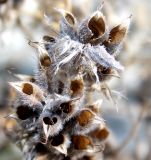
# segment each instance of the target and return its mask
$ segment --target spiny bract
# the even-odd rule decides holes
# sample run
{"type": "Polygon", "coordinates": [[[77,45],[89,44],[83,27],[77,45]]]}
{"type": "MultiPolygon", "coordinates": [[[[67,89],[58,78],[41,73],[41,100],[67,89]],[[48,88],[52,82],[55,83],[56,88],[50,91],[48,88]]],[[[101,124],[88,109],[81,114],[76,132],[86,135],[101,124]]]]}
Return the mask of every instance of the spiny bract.
{"type": "Polygon", "coordinates": [[[56,37],[46,36],[39,42],[28,42],[33,46],[37,48],[38,52],[39,64],[36,73],[34,77],[23,76],[17,75],[22,81],[14,82],[10,82],[10,85],[16,90],[17,94],[16,99],[13,105],[15,112],[11,117],[15,118],[17,124],[14,128],[15,133],[11,134],[13,140],[17,142],[21,148],[24,154],[26,160],[41,159],[65,160],[69,159],[76,160],[90,160],[95,159],[96,153],[103,150],[103,143],[109,133],[100,114],[101,101],[101,97],[96,98],[93,93],[94,93],[96,88],[101,91],[101,87],[107,79],[117,75],[118,72],[123,70],[123,66],[115,59],[116,54],[127,32],[130,20],[130,18],[128,18],[122,23],[111,29],[107,27],[105,19],[102,13],[98,10],[79,24],[71,13],[61,9],[57,9],[62,15],[60,31],[56,37]]]}

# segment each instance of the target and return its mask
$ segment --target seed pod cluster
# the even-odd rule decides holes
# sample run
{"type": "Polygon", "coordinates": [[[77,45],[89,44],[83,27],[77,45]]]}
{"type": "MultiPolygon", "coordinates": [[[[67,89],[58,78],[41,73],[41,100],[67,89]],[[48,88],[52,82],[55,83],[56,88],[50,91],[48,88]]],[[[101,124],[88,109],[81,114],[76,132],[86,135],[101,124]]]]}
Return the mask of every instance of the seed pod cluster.
{"type": "MultiPolygon", "coordinates": [[[[87,91],[94,85],[100,85],[109,78],[110,78],[114,71],[119,71],[123,70],[123,66],[115,59],[114,54],[118,49],[122,42],[127,32],[130,19],[128,18],[124,23],[110,29],[108,29],[105,18],[99,9],[91,16],[87,18],[80,23],[78,23],[75,17],[70,13],[62,9],[58,10],[62,15],[60,27],[60,31],[56,37],[46,36],[39,42],[29,42],[37,49],[38,53],[39,66],[37,68],[36,75],[32,78],[23,80],[22,76],[21,81],[8,83],[17,91],[17,96],[15,101],[13,104],[16,114],[14,115],[19,127],[16,134],[19,135],[17,141],[20,145],[25,156],[26,160],[46,159],[63,160],[67,159],[80,160],[95,160],[95,153],[101,150],[101,146],[109,133],[101,116],[100,109],[101,105],[94,102],[96,101],[89,102],[87,91]]],[[[95,89],[90,92],[94,93],[95,89]]]]}

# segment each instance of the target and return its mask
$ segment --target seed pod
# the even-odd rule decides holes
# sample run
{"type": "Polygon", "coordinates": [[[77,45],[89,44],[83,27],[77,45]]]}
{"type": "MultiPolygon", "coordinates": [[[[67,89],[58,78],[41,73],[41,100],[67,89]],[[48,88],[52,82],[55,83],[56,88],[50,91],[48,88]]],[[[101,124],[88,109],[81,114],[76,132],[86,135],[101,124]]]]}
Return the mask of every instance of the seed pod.
{"type": "Polygon", "coordinates": [[[52,117],[50,117],[52,116],[44,113],[43,114],[41,118],[42,120],[43,130],[45,134],[47,140],[49,136],[53,136],[57,134],[58,134],[58,133],[61,129],[62,131],[63,123],[60,118],[61,117],[59,117],[55,115],[52,117]]]}
{"type": "Polygon", "coordinates": [[[109,43],[114,44],[118,44],[122,42],[127,33],[129,27],[130,21],[130,17],[128,18],[121,24],[120,24],[112,29],[111,30],[109,36],[109,43]]]}
{"type": "Polygon", "coordinates": [[[104,128],[99,129],[99,128],[93,131],[93,133],[92,131],[90,135],[93,137],[94,137],[99,140],[101,141],[106,139],[109,135],[109,130],[108,132],[107,128],[104,127],[104,128]]]}
{"type": "Polygon", "coordinates": [[[21,93],[25,94],[26,95],[30,97],[28,97],[31,101],[32,103],[33,101],[33,104],[38,102],[36,101],[43,102],[44,100],[44,92],[39,88],[40,87],[30,82],[10,82],[9,84],[15,88],[15,89],[21,93]],[[32,98],[35,97],[35,99],[32,98]]]}
{"type": "Polygon", "coordinates": [[[91,41],[94,45],[95,43],[96,42],[97,42],[96,45],[97,44],[101,41],[98,41],[98,39],[105,35],[106,29],[105,21],[104,18],[103,14],[99,11],[96,11],[92,16],[90,19],[87,19],[82,22],[78,30],[78,33],[80,42],[85,43],[83,44],[87,43],[91,43],[91,41]],[[94,41],[95,40],[97,41],[94,41]]]}
{"type": "Polygon", "coordinates": [[[70,36],[72,38],[74,38],[76,34],[74,27],[76,23],[76,19],[75,18],[71,13],[66,11],[62,9],[57,9],[57,11],[58,11],[62,14],[63,18],[61,22],[61,25],[60,30],[61,34],[64,34],[62,35],[66,34],[70,36]]]}
{"type": "Polygon", "coordinates": [[[29,41],[29,44],[35,48],[38,49],[39,54],[38,57],[39,55],[40,64],[42,68],[44,67],[45,68],[50,67],[51,63],[51,60],[47,51],[47,50],[44,49],[44,45],[43,47],[40,43],[36,42],[29,41]]]}
{"type": "Polygon", "coordinates": [[[40,46],[38,46],[39,55],[40,63],[42,67],[49,67],[51,64],[51,60],[49,56],[49,55],[45,49],[40,46]]]}
{"type": "Polygon", "coordinates": [[[55,114],[58,115],[62,120],[63,123],[67,122],[70,119],[74,117],[75,117],[75,116],[79,109],[79,99],[80,99],[79,97],[71,98],[67,96],[63,96],[56,94],[55,93],[56,97],[56,103],[51,105],[54,106],[54,110],[52,111],[54,115],[55,114]]]}
{"type": "Polygon", "coordinates": [[[100,37],[104,35],[106,29],[105,22],[103,14],[99,11],[96,11],[90,19],[88,23],[88,26],[91,31],[92,31],[93,35],[91,38],[91,39],[95,39],[100,37]]]}
{"type": "Polygon", "coordinates": [[[88,134],[88,133],[96,128],[101,125],[101,126],[104,125],[104,122],[102,118],[101,118],[93,112],[92,111],[88,109],[86,109],[82,110],[79,114],[79,115],[76,116],[76,119],[77,123],[74,128],[74,133],[77,134],[88,134]]]}
{"type": "Polygon", "coordinates": [[[111,29],[110,33],[109,34],[109,38],[108,40],[104,42],[104,44],[107,50],[110,54],[112,54],[116,53],[116,52],[120,46],[121,43],[125,37],[127,33],[130,23],[130,18],[132,17],[127,18],[123,23],[122,23],[111,29]]]}
{"type": "Polygon", "coordinates": [[[71,102],[64,102],[66,103],[62,103],[60,106],[60,108],[62,111],[63,112],[67,114],[71,113],[73,109],[73,105],[72,107],[71,102]]]}
{"type": "Polygon", "coordinates": [[[68,23],[68,25],[73,26],[75,25],[76,21],[76,20],[72,14],[62,9],[55,9],[61,13],[66,23],[68,23]]]}
{"type": "Polygon", "coordinates": [[[110,76],[108,76],[112,74],[112,72],[113,72],[111,67],[109,67],[107,68],[100,65],[100,66],[97,67],[97,72],[99,79],[100,83],[101,82],[110,78],[110,76]]]}
{"type": "Polygon", "coordinates": [[[51,141],[51,145],[54,146],[58,146],[64,143],[64,137],[61,133],[60,135],[53,137],[51,141]]]}
{"type": "Polygon", "coordinates": [[[56,109],[55,113],[58,114],[59,114],[59,115],[62,119],[62,120],[64,123],[68,121],[72,118],[76,116],[76,115],[79,110],[79,96],[78,98],[74,98],[66,100],[63,100],[63,102],[59,104],[59,105],[56,109]]]}
{"type": "Polygon", "coordinates": [[[52,138],[51,143],[51,144],[53,147],[54,148],[60,152],[66,155],[67,155],[67,150],[70,144],[70,141],[67,135],[63,135],[61,134],[59,135],[58,135],[52,138]]]}
{"type": "Polygon", "coordinates": [[[72,142],[74,146],[75,149],[80,150],[84,150],[88,149],[89,146],[92,145],[91,140],[87,137],[83,135],[75,135],[73,136],[72,137],[72,142]]]}
{"type": "Polygon", "coordinates": [[[24,83],[23,85],[22,92],[28,95],[34,94],[33,93],[33,86],[29,83],[24,83]]]}
{"type": "Polygon", "coordinates": [[[27,95],[32,95],[34,93],[33,89],[33,85],[29,82],[10,82],[9,84],[13,87],[18,91],[23,93],[27,95]]]}
{"type": "Polygon", "coordinates": [[[90,120],[91,122],[94,117],[94,115],[91,111],[87,110],[84,110],[80,112],[80,113],[76,118],[80,126],[85,126],[90,123],[90,120]]]}
{"type": "Polygon", "coordinates": [[[49,67],[51,65],[51,61],[49,56],[44,56],[42,57],[41,57],[40,61],[41,65],[45,67],[49,67]]]}
{"type": "Polygon", "coordinates": [[[77,96],[82,94],[84,88],[84,84],[82,79],[74,79],[76,80],[72,80],[70,85],[70,89],[72,93],[70,94],[73,96],[77,96]]]}
{"type": "Polygon", "coordinates": [[[28,119],[29,118],[37,115],[36,112],[34,112],[32,108],[26,105],[20,105],[22,106],[18,106],[16,112],[17,115],[19,119],[24,120],[28,119]]]}

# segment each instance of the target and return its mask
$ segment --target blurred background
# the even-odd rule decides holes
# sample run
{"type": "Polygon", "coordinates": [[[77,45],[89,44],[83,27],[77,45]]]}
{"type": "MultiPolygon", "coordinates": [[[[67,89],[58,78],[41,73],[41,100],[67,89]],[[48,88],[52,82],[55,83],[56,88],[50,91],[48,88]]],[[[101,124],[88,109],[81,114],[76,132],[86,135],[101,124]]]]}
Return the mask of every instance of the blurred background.
{"type": "MultiPolygon", "coordinates": [[[[104,5],[102,11],[110,28],[120,23],[132,14],[131,24],[128,35],[124,42],[123,47],[120,52],[119,59],[125,67],[125,71],[121,75],[121,79],[113,78],[108,84],[112,90],[113,95],[117,105],[116,107],[112,102],[105,101],[102,106],[102,115],[110,131],[110,135],[106,143],[103,159],[108,160],[114,159],[115,160],[151,160],[151,17],[151,4],[150,0],[104,0],[104,5]]],[[[4,131],[5,125],[3,117],[9,114],[11,111],[9,107],[11,93],[8,87],[8,82],[14,79],[13,73],[32,75],[37,64],[36,52],[32,47],[28,45],[28,40],[39,41],[43,35],[50,35],[55,34],[52,28],[59,29],[59,23],[60,15],[53,8],[62,8],[72,12],[77,18],[79,20],[92,13],[100,6],[101,0],[23,0],[0,0],[0,160],[21,160],[22,156],[18,148],[5,136],[4,131]]]]}

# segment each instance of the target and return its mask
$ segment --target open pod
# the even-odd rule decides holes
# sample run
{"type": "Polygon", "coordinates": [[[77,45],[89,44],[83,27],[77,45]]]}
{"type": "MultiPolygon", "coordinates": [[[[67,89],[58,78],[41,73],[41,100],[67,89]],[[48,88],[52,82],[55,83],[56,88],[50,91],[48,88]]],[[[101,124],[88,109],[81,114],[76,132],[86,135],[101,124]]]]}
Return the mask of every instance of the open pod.
{"type": "Polygon", "coordinates": [[[67,150],[69,147],[71,142],[70,141],[68,136],[66,135],[60,134],[56,136],[51,139],[51,146],[63,154],[67,155],[67,150]]]}
{"type": "Polygon", "coordinates": [[[112,54],[116,53],[121,44],[126,36],[129,28],[131,17],[131,16],[126,19],[120,24],[112,28],[110,31],[108,40],[104,42],[104,44],[107,50],[110,54],[112,54]]]}
{"type": "Polygon", "coordinates": [[[45,99],[43,90],[38,86],[35,84],[31,82],[24,82],[20,81],[22,82],[9,82],[9,84],[24,96],[25,96],[30,100],[32,104],[35,104],[39,102],[43,104],[44,100],[45,99]]]}
{"type": "Polygon", "coordinates": [[[60,14],[61,12],[62,18],[63,16],[61,23],[60,30],[61,34],[66,35],[66,34],[68,35],[73,39],[75,38],[76,34],[75,27],[77,22],[76,19],[73,14],[65,10],[61,9],[56,9],[60,14]]]}

